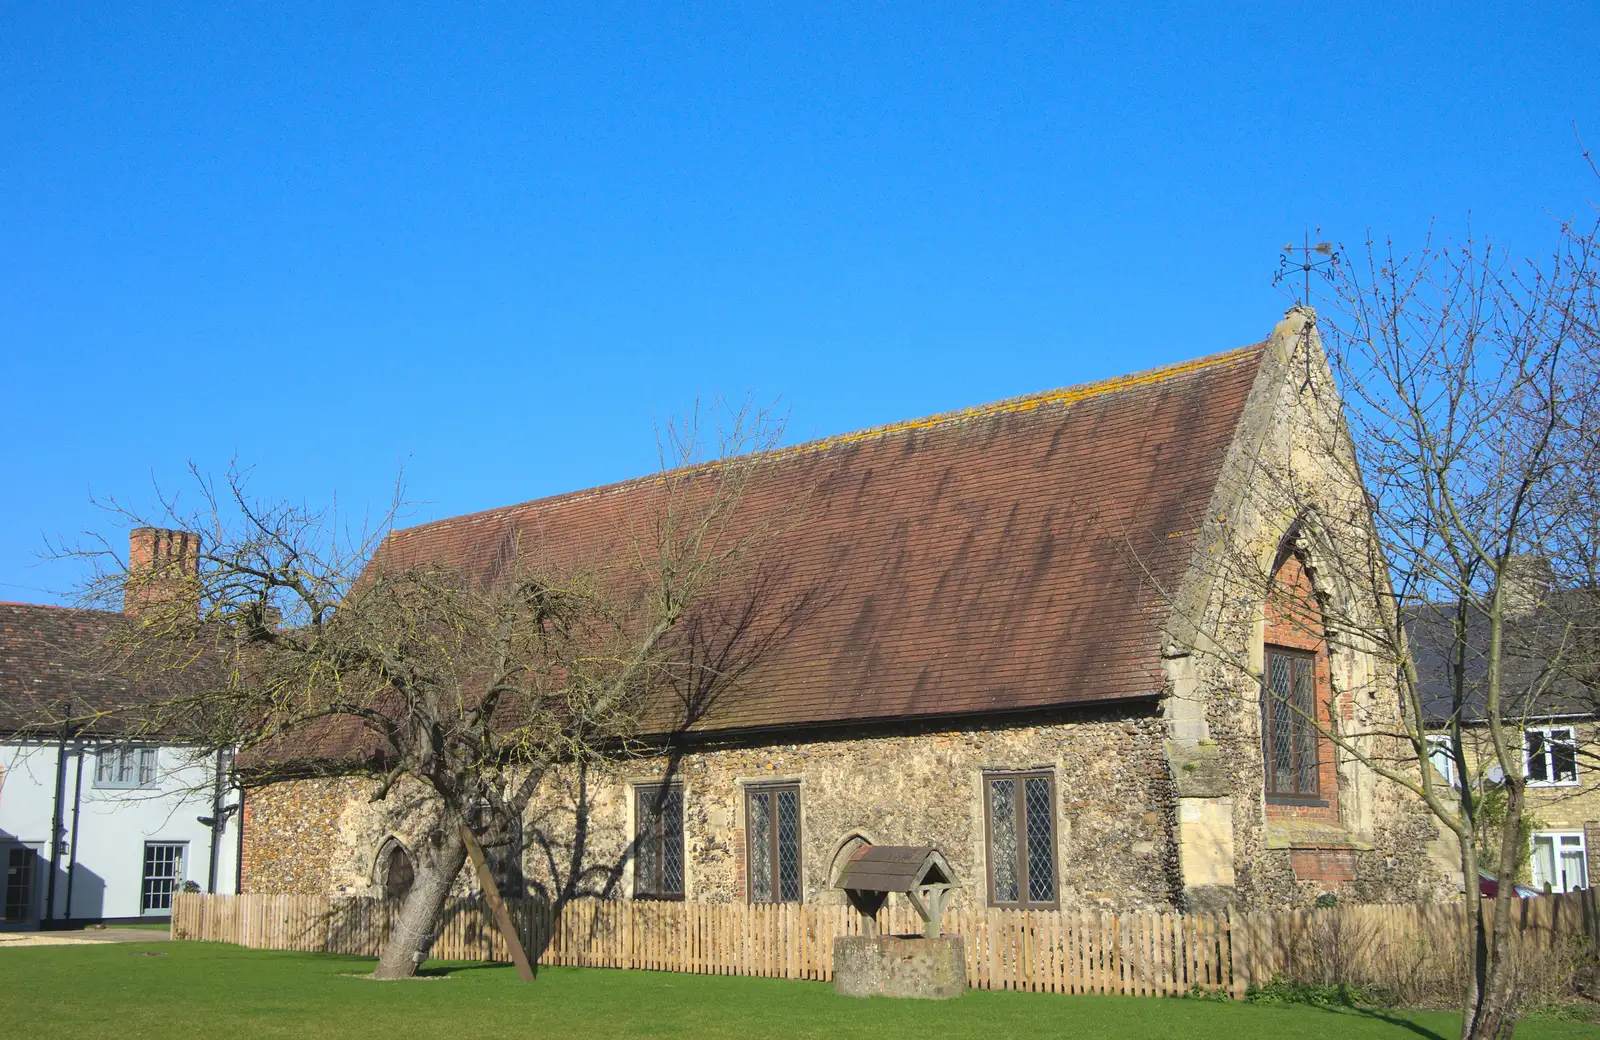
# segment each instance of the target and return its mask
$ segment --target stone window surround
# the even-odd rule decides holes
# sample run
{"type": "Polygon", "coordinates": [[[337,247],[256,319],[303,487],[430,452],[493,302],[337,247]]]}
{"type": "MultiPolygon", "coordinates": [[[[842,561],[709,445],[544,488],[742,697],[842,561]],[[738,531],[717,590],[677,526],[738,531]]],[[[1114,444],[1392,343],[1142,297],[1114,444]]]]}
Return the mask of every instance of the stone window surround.
{"type": "Polygon", "coordinates": [[[689,897],[689,857],[687,853],[687,796],[686,785],[680,776],[646,780],[630,780],[627,784],[626,810],[628,814],[625,877],[627,899],[686,901],[689,897]],[[672,895],[654,894],[641,897],[637,892],[637,852],[640,835],[638,830],[641,795],[647,791],[654,792],[663,788],[676,788],[678,792],[680,813],[679,839],[681,844],[680,852],[681,892],[672,895]]]}
{"type": "MultiPolygon", "coordinates": [[[[1317,713],[1320,721],[1332,727],[1340,721],[1330,713],[1336,708],[1341,719],[1350,719],[1354,707],[1349,694],[1337,680],[1333,657],[1338,646],[1327,631],[1309,635],[1293,618],[1283,624],[1275,615],[1272,597],[1268,597],[1257,616],[1254,637],[1250,644],[1250,665],[1258,684],[1266,682],[1267,652],[1269,647],[1312,652],[1316,659],[1317,713]]],[[[1319,798],[1301,799],[1265,795],[1265,758],[1259,705],[1252,708],[1257,749],[1263,771],[1261,782],[1261,801],[1266,819],[1285,816],[1324,820],[1343,826],[1344,808],[1340,801],[1341,768],[1336,744],[1319,733],[1319,798]]],[[[1307,593],[1319,600],[1332,591],[1317,585],[1316,566],[1298,537],[1293,532],[1281,542],[1273,567],[1274,583],[1292,564],[1307,593]]]]}
{"type": "Polygon", "coordinates": [[[1315,751],[1315,760],[1310,770],[1314,789],[1310,791],[1279,791],[1272,788],[1273,768],[1268,747],[1268,719],[1265,714],[1266,706],[1273,695],[1270,689],[1272,663],[1275,657],[1289,661],[1292,669],[1297,663],[1310,667],[1312,688],[1312,710],[1320,723],[1327,710],[1320,695],[1327,671],[1316,650],[1267,642],[1263,648],[1262,702],[1263,706],[1262,733],[1263,765],[1267,798],[1270,803],[1285,805],[1328,806],[1330,802],[1325,791],[1322,774],[1327,740],[1314,724],[1310,723],[1290,708],[1290,745],[1301,739],[1301,726],[1310,726],[1310,745],[1315,751]]]}
{"type": "Polygon", "coordinates": [[[622,778],[624,801],[626,843],[623,853],[621,880],[621,897],[632,900],[637,898],[634,884],[637,831],[637,808],[639,787],[659,787],[668,783],[680,789],[684,816],[683,896],[681,901],[693,901],[695,897],[694,857],[690,856],[688,818],[692,786],[687,777],[680,773],[671,777],[659,774],[626,776],[622,778]]]}
{"type": "MultiPolygon", "coordinates": [[[[976,866],[978,875],[973,890],[977,892],[982,906],[993,907],[990,871],[988,781],[992,776],[1035,774],[1046,774],[1050,778],[1052,806],[1052,852],[1055,893],[1055,906],[1059,908],[1064,886],[1062,844],[1069,831],[1068,821],[1063,820],[1059,762],[1025,764],[986,762],[978,765],[973,780],[974,809],[976,816],[972,830],[976,852],[972,861],[976,866]]],[[[998,908],[1044,909],[1045,905],[1001,904],[998,908]]]]}
{"type": "MultiPolygon", "coordinates": [[[[806,852],[807,839],[811,833],[807,816],[808,800],[803,776],[798,774],[775,774],[751,778],[736,778],[734,782],[736,845],[739,851],[736,861],[738,891],[745,904],[751,905],[748,851],[748,822],[746,818],[749,791],[762,789],[793,787],[798,791],[799,835],[797,846],[799,886],[799,898],[795,902],[802,904],[815,901],[807,898],[809,857],[806,852]]],[[[783,905],[780,901],[768,905],[783,905]]]]}

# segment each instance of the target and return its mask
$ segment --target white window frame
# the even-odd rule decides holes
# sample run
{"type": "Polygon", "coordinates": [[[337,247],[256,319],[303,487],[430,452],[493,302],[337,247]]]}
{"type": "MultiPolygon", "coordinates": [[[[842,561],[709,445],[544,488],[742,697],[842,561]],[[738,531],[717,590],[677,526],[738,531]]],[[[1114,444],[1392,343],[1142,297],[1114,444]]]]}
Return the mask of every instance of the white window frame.
{"type": "Polygon", "coordinates": [[[1577,763],[1577,740],[1575,726],[1528,726],[1523,729],[1523,750],[1524,754],[1523,775],[1529,787],[1564,787],[1577,786],[1580,782],[1577,763]],[[1572,776],[1567,779],[1556,779],[1552,735],[1556,733],[1563,733],[1567,735],[1561,742],[1573,748],[1573,765],[1572,776]],[[1534,779],[1531,775],[1530,765],[1533,760],[1528,753],[1528,734],[1539,732],[1542,737],[1542,747],[1538,757],[1543,759],[1547,779],[1542,780],[1534,779]]]}
{"type": "Polygon", "coordinates": [[[112,789],[133,790],[155,788],[159,775],[160,756],[158,748],[150,745],[114,744],[96,748],[93,786],[98,789],[112,789]]]}
{"type": "Polygon", "coordinates": [[[1530,867],[1534,887],[1542,893],[1547,882],[1553,894],[1559,894],[1589,887],[1586,835],[1581,831],[1541,831],[1530,835],[1530,867]],[[1561,853],[1564,845],[1567,849],[1577,848],[1583,872],[1582,884],[1568,887],[1563,883],[1558,887],[1559,878],[1542,879],[1537,852],[1540,840],[1547,840],[1551,843],[1552,862],[1558,874],[1561,868],[1561,853]]]}
{"type": "Polygon", "coordinates": [[[143,843],[141,859],[140,916],[169,916],[172,912],[172,904],[188,879],[189,861],[189,841],[150,840],[143,843]],[[170,876],[152,875],[149,871],[151,851],[157,848],[177,850],[172,860],[175,872],[170,876]],[[171,887],[167,895],[168,907],[149,906],[152,881],[170,881],[171,887]]]}
{"type": "Polygon", "coordinates": [[[1444,779],[1453,788],[1460,787],[1457,775],[1453,739],[1447,735],[1428,735],[1425,740],[1428,749],[1427,761],[1444,779]]]}

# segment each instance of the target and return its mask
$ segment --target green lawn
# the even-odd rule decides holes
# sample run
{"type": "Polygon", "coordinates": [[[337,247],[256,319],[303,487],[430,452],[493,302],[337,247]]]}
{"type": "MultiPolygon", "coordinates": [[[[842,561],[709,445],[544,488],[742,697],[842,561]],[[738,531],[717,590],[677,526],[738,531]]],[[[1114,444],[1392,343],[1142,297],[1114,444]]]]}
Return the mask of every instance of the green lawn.
{"type": "MultiPolygon", "coordinates": [[[[358,977],[372,968],[369,959],[247,950],[218,944],[170,943],[0,949],[0,1018],[8,1035],[149,1037],[161,1040],[247,1040],[328,1038],[552,1038],[570,1040],[610,1037],[860,1037],[874,1040],[992,1038],[1224,1038],[1228,1040],[1333,1037],[1454,1038],[1453,1016],[1443,1013],[1357,1012],[1170,999],[1106,998],[977,992],[947,1003],[838,998],[825,983],[562,968],[544,969],[534,984],[521,985],[509,967],[447,964],[426,980],[384,984],[358,977]]],[[[1538,1019],[1519,1026],[1518,1038],[1600,1037],[1595,1027],[1538,1019]]]]}

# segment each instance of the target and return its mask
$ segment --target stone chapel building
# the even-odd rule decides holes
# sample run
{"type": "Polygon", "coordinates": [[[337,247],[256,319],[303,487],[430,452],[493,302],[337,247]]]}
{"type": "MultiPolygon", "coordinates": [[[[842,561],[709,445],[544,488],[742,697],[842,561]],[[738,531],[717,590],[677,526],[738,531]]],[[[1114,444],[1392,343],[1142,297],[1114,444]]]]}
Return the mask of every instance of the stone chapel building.
{"type": "MultiPolygon", "coordinates": [[[[1361,901],[1406,901],[1443,895],[1457,887],[1427,854],[1437,830],[1423,807],[1261,694],[1262,687],[1313,691],[1324,722],[1393,719],[1380,664],[1333,634],[1286,623],[1270,599],[1241,597],[1216,561],[1238,555],[1270,566],[1282,594],[1302,605],[1375,599],[1372,588],[1338,588],[1305,506],[1276,502],[1260,476],[1269,460],[1292,462],[1326,514],[1366,509],[1364,494],[1308,446],[1338,442],[1337,404],[1310,311],[1294,308],[1264,343],[1155,370],[825,439],[773,453],[751,479],[749,507],[774,510],[804,492],[804,520],[775,525],[760,594],[792,608],[736,682],[651,756],[560,779],[524,820],[526,848],[514,868],[536,892],[568,884],[601,896],[730,902],[837,901],[837,869],[860,842],[938,846],[958,875],[960,903],[1016,908],[1261,908],[1306,905],[1326,892],[1361,901]]],[[[244,803],[243,891],[378,894],[403,892],[426,805],[397,795],[373,804],[369,780],[309,779],[249,790],[244,803]]],[[[487,570],[512,540],[584,545],[625,520],[649,478],[396,530],[378,552],[381,563],[433,561],[487,570]]]]}

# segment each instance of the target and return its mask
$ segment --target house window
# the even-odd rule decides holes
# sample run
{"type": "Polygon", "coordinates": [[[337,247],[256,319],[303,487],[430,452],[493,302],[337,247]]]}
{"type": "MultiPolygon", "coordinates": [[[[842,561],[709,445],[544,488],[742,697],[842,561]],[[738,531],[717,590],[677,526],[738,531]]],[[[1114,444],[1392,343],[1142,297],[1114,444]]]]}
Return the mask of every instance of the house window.
{"type": "Polygon", "coordinates": [[[1458,787],[1456,765],[1452,738],[1448,736],[1427,736],[1426,741],[1428,762],[1451,787],[1458,787]]]}
{"type": "Polygon", "coordinates": [[[4,887],[3,920],[8,923],[26,922],[33,918],[35,912],[34,879],[37,854],[32,847],[17,845],[12,845],[5,848],[4,866],[5,870],[4,887]]]}
{"type": "Polygon", "coordinates": [[[684,897],[683,802],[682,788],[677,785],[642,785],[635,788],[635,859],[634,894],[636,898],[680,899],[684,897]]]}
{"type": "Polygon", "coordinates": [[[748,890],[751,903],[799,902],[801,898],[800,791],[797,783],[746,788],[748,890]]]}
{"type": "Polygon", "coordinates": [[[171,912],[173,897],[184,879],[184,867],[185,847],[184,843],[145,843],[144,867],[141,891],[141,914],[167,914],[171,912]]]}
{"type": "Polygon", "coordinates": [[[1319,793],[1319,741],[1316,727],[1315,658],[1311,653],[1266,647],[1266,678],[1262,685],[1261,705],[1266,794],[1271,798],[1296,799],[1315,799],[1319,793]]]}
{"type": "Polygon", "coordinates": [[[1542,727],[1525,729],[1525,777],[1531,785],[1574,785],[1578,782],[1577,771],[1577,751],[1573,728],[1567,727],[1542,727]]]}
{"type": "Polygon", "coordinates": [[[1057,906],[1055,858],[1055,824],[1053,778],[1048,772],[989,774],[984,777],[990,904],[997,906],[1037,908],[1057,906]]]}
{"type": "Polygon", "coordinates": [[[130,745],[114,745],[99,749],[96,753],[94,785],[98,788],[133,789],[153,787],[157,776],[158,752],[156,748],[130,745]]]}
{"type": "Polygon", "coordinates": [[[1532,837],[1532,852],[1531,861],[1534,886],[1541,890],[1547,887],[1554,893],[1565,893],[1588,887],[1585,839],[1582,832],[1554,832],[1550,833],[1535,833],[1532,837]]]}

